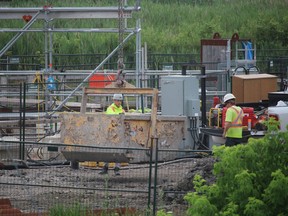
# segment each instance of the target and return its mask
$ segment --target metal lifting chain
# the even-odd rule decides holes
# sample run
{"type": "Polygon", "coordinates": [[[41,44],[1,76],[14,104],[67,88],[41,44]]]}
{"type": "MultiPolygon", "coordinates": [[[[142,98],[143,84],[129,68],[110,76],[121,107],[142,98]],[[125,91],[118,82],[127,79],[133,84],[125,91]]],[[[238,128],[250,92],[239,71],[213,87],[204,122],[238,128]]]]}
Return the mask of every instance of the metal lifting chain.
{"type": "Polygon", "coordinates": [[[120,47],[118,51],[118,69],[124,69],[123,67],[124,63],[123,56],[123,48],[122,44],[124,39],[124,27],[125,29],[124,20],[124,0],[118,0],[118,19],[119,37],[118,36],[119,42],[118,40],[120,47]]]}
{"type": "Polygon", "coordinates": [[[124,76],[123,70],[125,69],[123,53],[123,43],[122,45],[124,38],[124,30],[125,26],[124,21],[125,23],[124,16],[124,1],[126,0],[118,0],[118,20],[119,38],[119,44],[120,46],[118,52],[118,60],[117,64],[118,68],[117,79],[117,85],[121,86],[122,85],[124,84],[124,76]]]}

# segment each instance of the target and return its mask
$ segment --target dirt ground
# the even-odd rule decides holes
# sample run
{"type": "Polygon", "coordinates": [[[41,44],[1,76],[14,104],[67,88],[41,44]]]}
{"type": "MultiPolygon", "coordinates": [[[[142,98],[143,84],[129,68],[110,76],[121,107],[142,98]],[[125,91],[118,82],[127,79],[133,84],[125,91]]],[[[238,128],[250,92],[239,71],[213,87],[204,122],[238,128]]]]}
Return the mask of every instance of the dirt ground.
{"type": "MultiPolygon", "coordinates": [[[[147,207],[148,194],[149,164],[130,164],[129,166],[121,167],[121,176],[115,176],[112,169],[110,169],[108,175],[99,175],[100,168],[89,168],[81,166],[76,170],[67,165],[31,166],[27,169],[22,168],[7,170],[4,169],[0,170],[0,181],[1,187],[0,198],[9,198],[14,206],[26,212],[37,211],[44,211],[53,205],[60,203],[68,204],[79,202],[89,205],[89,208],[97,209],[106,207],[111,208],[118,206],[123,207],[127,206],[142,209],[147,207]]],[[[201,174],[209,184],[215,180],[212,174],[212,169],[215,160],[211,157],[203,157],[199,158],[188,158],[171,161],[158,164],[157,175],[157,209],[162,209],[175,212],[174,215],[179,215],[187,209],[187,203],[183,200],[183,196],[189,191],[193,191],[193,187],[192,180],[195,174],[201,174]]],[[[155,178],[155,169],[152,169],[152,174],[151,205],[153,205],[153,197],[155,178]]]]}

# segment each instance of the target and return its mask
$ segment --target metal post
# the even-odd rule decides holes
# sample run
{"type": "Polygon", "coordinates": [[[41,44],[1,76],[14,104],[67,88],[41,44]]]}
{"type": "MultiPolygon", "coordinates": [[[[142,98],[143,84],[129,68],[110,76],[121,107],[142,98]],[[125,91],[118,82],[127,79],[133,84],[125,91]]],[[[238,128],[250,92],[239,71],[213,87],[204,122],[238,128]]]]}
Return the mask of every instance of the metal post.
{"type": "Polygon", "coordinates": [[[23,117],[22,122],[23,126],[22,129],[23,127],[22,140],[20,140],[24,142],[22,142],[21,155],[21,160],[24,160],[25,158],[25,128],[26,130],[25,126],[26,122],[25,123],[26,113],[26,86],[27,86],[25,82],[24,81],[23,88],[23,117]]]}
{"type": "Polygon", "coordinates": [[[205,67],[203,64],[201,67],[201,101],[202,99],[201,108],[202,106],[201,110],[202,126],[203,127],[207,126],[206,125],[206,78],[205,67]]]}
{"type": "Polygon", "coordinates": [[[181,74],[184,75],[188,74],[187,73],[187,65],[183,65],[182,68],[181,74]]]}
{"type": "Polygon", "coordinates": [[[51,31],[49,34],[49,66],[50,72],[52,71],[53,63],[53,34],[51,31]]]}
{"type": "MultiPolygon", "coordinates": [[[[143,46],[141,49],[141,79],[142,87],[147,87],[147,77],[145,75],[145,50],[143,46]]],[[[144,97],[144,101],[141,103],[145,104],[146,108],[148,104],[147,101],[147,97],[146,95],[142,96],[144,97]]]]}
{"type": "Polygon", "coordinates": [[[22,157],[22,153],[21,152],[23,143],[22,142],[22,133],[23,129],[22,120],[22,83],[20,83],[19,88],[20,86],[19,104],[19,118],[20,122],[19,120],[20,125],[18,126],[20,126],[19,131],[19,138],[20,142],[19,145],[19,159],[23,158],[22,157]]]}
{"type": "MultiPolygon", "coordinates": [[[[141,53],[140,52],[139,56],[141,55],[141,59],[140,63],[142,64],[140,64],[141,70],[140,68],[141,73],[139,74],[140,78],[140,88],[143,88],[144,77],[143,73],[144,71],[143,64],[144,66],[143,61],[143,49],[141,49],[141,53]]],[[[140,101],[141,108],[141,112],[144,113],[144,96],[142,94],[140,95],[141,103],[140,101]]]]}
{"type": "Polygon", "coordinates": [[[9,68],[9,56],[7,56],[6,61],[6,69],[8,72],[9,68]]]}
{"type": "Polygon", "coordinates": [[[157,174],[158,168],[157,170],[158,166],[158,156],[159,152],[158,145],[158,138],[153,138],[156,139],[155,157],[155,161],[154,174],[154,195],[153,210],[153,216],[157,215],[156,214],[157,201],[156,196],[157,198],[157,174]]]}
{"type": "Polygon", "coordinates": [[[144,55],[145,53],[144,58],[144,66],[145,70],[148,70],[148,65],[147,60],[148,56],[147,49],[147,42],[145,42],[144,45],[144,55]]]}
{"type": "Polygon", "coordinates": [[[151,196],[151,192],[152,178],[152,171],[153,155],[153,138],[151,138],[150,156],[149,161],[149,174],[148,189],[148,199],[147,208],[150,209],[151,196]]]}
{"type": "MultiPolygon", "coordinates": [[[[53,33],[51,32],[50,31],[48,35],[49,37],[49,45],[48,43],[49,47],[48,49],[49,63],[49,75],[51,75],[53,71],[52,66],[53,68],[53,58],[52,54],[53,50],[53,33]]],[[[51,93],[52,92],[48,91],[49,103],[49,107],[48,107],[50,111],[51,106],[52,108],[53,100],[53,96],[52,98],[51,93]]],[[[48,27],[50,30],[51,26],[50,28],[50,23],[47,24],[49,25],[48,27]]],[[[46,85],[46,89],[48,89],[47,87],[46,85]]]]}
{"type": "MultiPolygon", "coordinates": [[[[140,82],[139,82],[141,66],[141,36],[140,31],[137,31],[136,36],[136,72],[136,87],[140,88],[140,82]]],[[[140,109],[139,108],[139,95],[136,99],[136,110],[140,109]]],[[[137,29],[140,29],[140,19],[138,19],[137,22],[136,27],[137,25],[137,29]]]]}
{"type": "MultiPolygon", "coordinates": [[[[140,86],[139,83],[139,79],[141,67],[141,38],[140,31],[137,31],[136,36],[136,87],[140,88],[138,87],[140,86]]],[[[140,21],[138,18],[137,23],[137,29],[140,29],[140,21]]]]}
{"type": "MultiPolygon", "coordinates": [[[[48,93],[49,94],[47,86],[48,69],[48,36],[49,38],[48,33],[48,22],[49,21],[45,20],[45,27],[44,27],[46,31],[45,30],[44,47],[45,63],[44,77],[45,83],[45,94],[44,92],[45,98],[45,111],[46,113],[50,110],[48,109],[49,107],[49,97],[48,93]]],[[[47,10],[45,13],[46,16],[47,12],[47,10]]]]}
{"type": "Polygon", "coordinates": [[[231,63],[231,40],[227,40],[227,46],[226,57],[227,61],[226,70],[227,71],[226,78],[226,90],[227,92],[231,92],[231,87],[230,83],[231,83],[230,77],[231,63]]]}

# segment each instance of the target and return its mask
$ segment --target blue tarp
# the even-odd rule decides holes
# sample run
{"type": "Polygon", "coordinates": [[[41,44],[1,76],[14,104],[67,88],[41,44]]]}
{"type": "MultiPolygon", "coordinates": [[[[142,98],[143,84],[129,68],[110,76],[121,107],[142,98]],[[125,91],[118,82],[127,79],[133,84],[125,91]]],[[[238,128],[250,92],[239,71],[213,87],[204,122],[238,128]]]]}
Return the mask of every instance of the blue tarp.
{"type": "Polygon", "coordinates": [[[243,49],[247,50],[247,58],[248,60],[252,60],[254,59],[253,54],[253,47],[252,42],[248,41],[244,42],[242,42],[243,49]]]}
{"type": "Polygon", "coordinates": [[[47,87],[49,91],[53,91],[56,90],[56,84],[55,79],[51,76],[49,76],[47,80],[48,85],[47,86],[47,87]]]}

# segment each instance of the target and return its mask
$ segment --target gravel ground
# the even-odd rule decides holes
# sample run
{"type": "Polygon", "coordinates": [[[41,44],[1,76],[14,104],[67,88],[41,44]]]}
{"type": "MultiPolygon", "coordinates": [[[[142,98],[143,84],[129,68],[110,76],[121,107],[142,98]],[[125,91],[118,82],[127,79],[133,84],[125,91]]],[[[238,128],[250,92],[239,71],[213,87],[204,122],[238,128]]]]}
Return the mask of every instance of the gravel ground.
{"type": "MultiPolygon", "coordinates": [[[[56,204],[71,205],[78,203],[84,204],[92,209],[122,207],[133,207],[137,209],[147,209],[148,197],[149,165],[145,164],[129,164],[129,166],[121,167],[121,176],[115,176],[113,170],[110,168],[108,175],[99,175],[100,168],[89,168],[81,166],[76,170],[67,165],[39,166],[29,166],[30,168],[24,169],[0,170],[0,177],[1,187],[0,198],[9,198],[14,206],[20,209],[24,212],[46,211],[56,204]]],[[[214,159],[210,157],[204,157],[202,158],[190,158],[177,160],[163,163],[159,163],[157,171],[157,209],[163,209],[174,212],[174,215],[180,215],[187,209],[187,205],[183,199],[183,195],[193,190],[192,179],[196,173],[201,174],[209,184],[215,180],[211,172],[214,164],[214,159]]],[[[153,204],[154,180],[155,169],[152,170],[151,208],[153,204]]]]}

